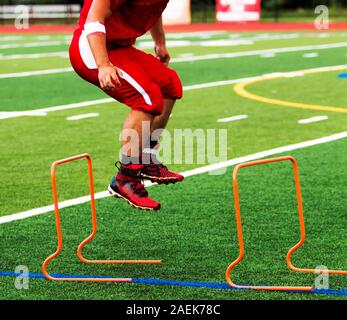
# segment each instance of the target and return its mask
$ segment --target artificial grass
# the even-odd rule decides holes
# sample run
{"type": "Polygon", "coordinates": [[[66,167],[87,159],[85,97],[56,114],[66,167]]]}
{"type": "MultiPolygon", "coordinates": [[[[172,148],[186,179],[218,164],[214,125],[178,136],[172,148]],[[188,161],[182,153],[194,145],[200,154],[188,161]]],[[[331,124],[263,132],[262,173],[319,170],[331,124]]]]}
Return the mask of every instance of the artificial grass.
{"type": "MultiPolygon", "coordinates": [[[[2,205],[1,216],[46,205],[51,203],[49,171],[51,163],[58,159],[88,151],[94,159],[95,181],[96,191],[103,191],[115,171],[114,163],[119,156],[118,151],[120,146],[119,133],[128,109],[118,104],[107,104],[80,110],[68,110],[50,113],[45,117],[18,118],[2,120],[1,133],[3,138],[1,142],[3,165],[0,170],[3,181],[0,196],[2,205]],[[97,111],[101,116],[80,121],[67,121],[65,117],[97,111]],[[20,197],[22,181],[31,181],[26,187],[26,197],[20,197]]],[[[227,154],[228,159],[325,136],[346,130],[346,117],[331,112],[329,121],[302,126],[298,124],[298,120],[322,114],[318,111],[302,110],[259,103],[237,96],[230,86],[186,92],[184,102],[178,103],[168,128],[173,135],[175,129],[228,129],[227,154]],[[217,123],[217,119],[245,113],[250,118],[243,121],[228,123],[217,123]]],[[[85,163],[75,165],[77,169],[74,173],[69,170],[65,174],[62,170],[61,191],[61,199],[65,200],[87,194],[84,181],[78,181],[77,177],[86,171],[85,163]],[[64,192],[69,186],[74,186],[68,192],[64,192]]],[[[172,169],[182,171],[201,166],[201,164],[177,163],[172,157],[168,162],[172,169]]]]}
{"type": "MultiPolygon", "coordinates": [[[[183,81],[184,85],[188,85],[240,78],[260,75],[265,73],[278,72],[293,71],[302,69],[336,65],[345,63],[347,48],[336,48],[334,49],[320,50],[318,58],[312,59],[307,59],[303,58],[303,52],[284,53],[276,56],[270,59],[265,59],[260,56],[242,57],[231,59],[223,59],[178,63],[173,63],[171,67],[178,71],[183,81]]],[[[2,97],[2,102],[0,106],[0,111],[21,111],[41,108],[103,98],[107,96],[102,91],[81,79],[74,72],[68,73],[52,74],[20,78],[12,78],[0,80],[0,94],[2,97]]]]}
{"type": "MultiPolygon", "coordinates": [[[[74,249],[80,240],[88,234],[89,204],[62,210],[65,231],[69,244],[63,257],[51,266],[57,272],[126,275],[195,281],[212,281],[223,282],[225,268],[237,252],[230,184],[231,169],[223,176],[203,175],[189,178],[182,184],[165,189],[154,186],[149,192],[163,203],[163,210],[157,214],[138,212],[113,199],[98,200],[100,235],[86,252],[93,256],[117,258],[165,258],[165,266],[129,267],[84,267],[76,261],[74,249]]],[[[0,194],[1,216],[52,204],[49,172],[51,163],[56,159],[88,151],[93,156],[96,192],[103,191],[115,170],[113,165],[118,156],[119,142],[118,136],[128,109],[115,103],[49,113],[46,117],[24,117],[1,120],[1,162],[0,171],[2,182],[0,194]],[[98,111],[99,117],[73,122],[65,120],[69,116],[98,111]]],[[[297,124],[297,120],[323,114],[322,112],[279,107],[245,99],[235,94],[231,86],[226,86],[186,92],[183,101],[178,102],[168,128],[172,134],[175,129],[228,129],[227,159],[325,136],[346,130],[345,114],[329,113],[329,120],[304,126],[297,124]],[[217,123],[217,119],[246,113],[250,118],[241,122],[217,123]]],[[[245,283],[304,284],[312,285],[314,276],[291,274],[284,265],[283,255],[296,240],[298,232],[291,183],[291,172],[288,166],[277,165],[245,172],[241,178],[242,206],[245,217],[247,260],[235,272],[235,280],[245,283]]],[[[346,154],[346,140],[293,152],[300,162],[309,237],[307,244],[293,259],[300,266],[316,266],[323,263],[330,268],[346,268],[344,235],[346,227],[343,211],[346,205],[344,190],[346,154]]],[[[331,299],[335,297],[298,294],[247,292],[234,292],[206,289],[129,285],[59,284],[41,280],[30,280],[30,290],[15,290],[13,278],[0,278],[0,298],[7,299],[226,299],[331,299]]],[[[280,54],[273,58],[249,57],[171,64],[180,73],[185,85],[260,75],[266,73],[345,64],[346,48],[320,50],[317,59],[303,59],[303,52],[280,54]]],[[[72,73],[0,80],[1,111],[20,111],[103,98],[104,94],[72,73]]],[[[40,272],[40,263],[55,247],[55,237],[53,215],[48,214],[26,220],[0,225],[1,270],[12,271],[19,264],[28,265],[31,272],[40,272]]],[[[250,91],[265,96],[301,102],[345,107],[344,85],[345,79],[336,79],[337,71],[295,78],[275,80],[258,83],[249,87],[250,91]]],[[[85,162],[79,162],[58,170],[58,187],[61,201],[88,194],[85,162]]],[[[283,46],[340,42],[342,33],[330,38],[297,39],[256,42],[252,49],[262,49],[283,46]]],[[[63,67],[67,60],[44,59],[19,61],[15,72],[51,67],[63,67]]],[[[245,51],[245,46],[219,48],[188,47],[173,49],[173,57],[185,53],[201,54],[236,51],[245,51]]],[[[172,163],[169,167],[181,172],[201,165],[172,163]]],[[[343,277],[331,278],[331,288],[347,288],[343,277]]],[[[64,48],[32,48],[38,52],[59,51],[64,48]]],[[[18,52],[7,50],[6,54],[18,52]]]]}
{"type": "MultiPolygon", "coordinates": [[[[338,75],[347,71],[344,70],[340,70],[342,71],[313,74],[308,74],[303,77],[287,78],[281,78],[276,80],[262,81],[256,84],[248,86],[247,90],[256,94],[274,99],[278,99],[287,101],[304,103],[312,105],[320,105],[343,108],[347,108],[347,96],[343,94],[332,95],[331,92],[338,91],[342,93],[347,83],[347,79],[339,78],[338,75]]],[[[324,113],[326,111],[320,111],[324,113]]]]}
{"type": "MultiPolygon", "coordinates": [[[[183,39],[177,35],[167,36],[168,44],[172,58],[178,58],[185,54],[196,55],[206,55],[212,52],[221,54],[225,53],[268,49],[308,45],[316,45],[338,43],[344,40],[345,33],[305,33],[301,32],[288,34],[284,33],[273,33],[269,34],[257,33],[243,33],[239,34],[223,32],[214,34],[198,34],[194,36],[185,35],[183,39]],[[171,46],[171,43],[179,42],[183,40],[192,42],[192,46],[171,46]],[[235,41],[235,45],[228,44],[218,45],[219,40],[231,41],[235,41]],[[208,44],[209,41],[217,41],[214,46],[208,44]],[[205,46],[199,44],[206,42],[205,46]],[[246,40],[251,43],[244,42],[246,40]]],[[[41,43],[48,43],[52,41],[65,41],[72,36],[37,35],[39,36],[4,37],[0,37],[0,53],[5,59],[0,61],[0,73],[10,73],[27,71],[42,70],[53,68],[58,68],[69,64],[68,58],[54,57],[40,58],[40,64],[37,59],[26,58],[6,59],[7,56],[15,55],[38,54],[57,52],[68,52],[68,44],[58,46],[52,45],[43,46],[41,43]],[[32,44],[32,47],[23,47],[13,48],[12,45],[27,46],[32,44]],[[33,44],[41,44],[39,47],[33,44]]],[[[138,43],[152,42],[146,38],[138,43]]],[[[153,52],[152,48],[144,50],[149,52],[153,52]]]]}
{"type": "MultiPolygon", "coordinates": [[[[122,202],[109,198],[97,201],[100,229],[97,237],[85,250],[86,256],[93,258],[139,258],[164,259],[164,266],[86,266],[78,262],[74,250],[77,244],[90,233],[88,204],[67,208],[61,211],[66,246],[62,256],[49,266],[52,272],[127,276],[192,281],[224,282],[224,270],[237,255],[237,247],[230,181],[232,172],[230,168],[226,174],[217,177],[205,174],[188,178],[184,183],[166,188],[155,186],[150,189],[151,195],[161,201],[163,208],[159,213],[149,213],[133,210],[122,202]]],[[[235,282],[258,284],[299,285],[310,285],[314,283],[315,275],[296,274],[287,269],[284,258],[288,249],[298,241],[299,233],[291,168],[289,163],[244,169],[240,176],[240,192],[246,250],[245,261],[234,271],[235,282]]],[[[331,268],[345,268],[347,263],[345,252],[347,243],[343,236],[347,227],[344,212],[347,204],[344,195],[346,152],[347,140],[343,140],[292,152],[299,161],[308,235],[307,243],[294,256],[293,260],[296,265],[304,267],[314,267],[323,264],[331,268]]],[[[0,298],[5,299],[330,299],[345,298],[320,295],[256,292],[243,292],[163,286],[159,287],[134,284],[116,285],[107,284],[57,283],[31,278],[28,290],[16,290],[13,284],[14,278],[0,278],[1,287],[0,298]]],[[[40,263],[55,247],[55,236],[53,213],[1,225],[1,270],[11,271],[18,265],[26,265],[31,272],[40,272],[40,263]]],[[[330,288],[346,288],[346,281],[343,276],[330,276],[330,288]]]]}

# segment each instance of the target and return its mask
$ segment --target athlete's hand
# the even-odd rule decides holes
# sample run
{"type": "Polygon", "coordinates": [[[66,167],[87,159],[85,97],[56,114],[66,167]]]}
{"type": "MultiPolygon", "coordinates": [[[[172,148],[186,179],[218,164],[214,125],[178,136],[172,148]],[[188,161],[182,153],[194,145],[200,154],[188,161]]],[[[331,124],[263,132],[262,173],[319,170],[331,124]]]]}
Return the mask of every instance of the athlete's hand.
{"type": "Polygon", "coordinates": [[[99,72],[98,76],[101,88],[104,90],[110,90],[114,91],[116,87],[120,87],[121,85],[119,78],[121,75],[120,71],[115,67],[111,65],[107,65],[99,67],[99,72]]]}
{"type": "Polygon", "coordinates": [[[161,62],[167,66],[169,65],[170,61],[171,58],[167,48],[166,45],[156,45],[155,48],[155,52],[156,56],[161,62]]]}

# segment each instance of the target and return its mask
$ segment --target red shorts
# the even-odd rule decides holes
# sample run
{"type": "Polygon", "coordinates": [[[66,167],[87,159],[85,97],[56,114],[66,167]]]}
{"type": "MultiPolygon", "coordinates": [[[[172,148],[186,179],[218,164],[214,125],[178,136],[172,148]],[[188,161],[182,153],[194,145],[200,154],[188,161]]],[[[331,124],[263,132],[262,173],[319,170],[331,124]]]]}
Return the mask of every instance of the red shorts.
{"type": "MultiPolygon", "coordinates": [[[[131,46],[113,49],[108,51],[109,58],[112,64],[122,71],[121,86],[113,91],[110,90],[104,91],[109,95],[118,101],[127,105],[135,110],[139,110],[157,115],[162,113],[163,107],[163,99],[180,99],[182,96],[182,84],[176,72],[167,67],[152,55],[143,52],[131,46]]],[[[77,74],[87,81],[99,87],[98,70],[87,39],[79,28],[75,33],[69,50],[71,63],[77,74]]]]}

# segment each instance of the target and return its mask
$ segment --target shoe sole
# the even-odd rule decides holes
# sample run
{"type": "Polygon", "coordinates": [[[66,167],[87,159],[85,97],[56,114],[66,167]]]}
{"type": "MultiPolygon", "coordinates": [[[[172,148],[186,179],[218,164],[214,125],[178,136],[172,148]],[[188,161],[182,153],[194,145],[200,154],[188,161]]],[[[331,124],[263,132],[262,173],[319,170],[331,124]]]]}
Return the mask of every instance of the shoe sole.
{"type": "Polygon", "coordinates": [[[166,177],[161,178],[150,176],[143,174],[141,174],[141,178],[143,179],[150,180],[150,181],[155,183],[168,185],[170,184],[174,184],[178,182],[182,182],[184,179],[185,178],[181,179],[169,178],[171,177],[165,178],[166,177]]]}
{"type": "Polygon", "coordinates": [[[135,204],[128,199],[124,197],[120,194],[116,192],[112,189],[110,185],[109,184],[108,191],[108,192],[116,198],[124,199],[128,204],[135,208],[140,210],[151,211],[157,211],[160,209],[160,205],[159,203],[157,208],[152,208],[139,206],[135,204]]]}

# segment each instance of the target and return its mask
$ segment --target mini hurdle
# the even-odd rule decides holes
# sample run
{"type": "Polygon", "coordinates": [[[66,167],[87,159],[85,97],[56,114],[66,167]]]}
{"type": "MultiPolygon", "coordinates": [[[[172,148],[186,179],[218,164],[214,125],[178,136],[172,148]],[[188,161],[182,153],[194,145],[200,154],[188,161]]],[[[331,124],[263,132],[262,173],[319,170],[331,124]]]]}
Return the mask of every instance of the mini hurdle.
{"type": "Polygon", "coordinates": [[[234,197],[234,202],[237,228],[239,252],[239,257],[229,265],[226,271],[226,282],[232,287],[236,289],[267,290],[270,291],[303,291],[312,292],[315,288],[307,286],[271,286],[249,285],[236,285],[231,279],[231,271],[244,259],[245,251],[240,203],[238,183],[238,177],[239,171],[243,168],[278,162],[290,161],[293,167],[298,211],[300,230],[300,241],[289,250],[286,257],[286,261],[287,265],[292,271],[306,273],[320,273],[342,275],[347,275],[347,271],[341,270],[329,270],[309,269],[299,268],[293,265],[292,260],[292,256],[304,243],[306,239],[306,231],[302,197],[299,174],[298,163],[294,157],[288,156],[284,157],[281,157],[256,161],[240,164],[235,167],[232,181],[234,197]]]}
{"type": "Polygon", "coordinates": [[[61,224],[61,218],[60,214],[56,178],[56,170],[58,166],[82,159],[86,159],[88,166],[91,211],[92,221],[92,233],[84,240],[80,243],[77,249],[77,255],[80,261],[87,264],[112,265],[134,264],[143,265],[147,264],[150,265],[155,265],[162,264],[162,260],[91,260],[84,257],[82,252],[84,247],[97,235],[97,218],[94,193],[93,171],[92,166],[92,160],[89,154],[82,154],[57,161],[52,164],[51,171],[51,175],[52,191],[54,204],[55,218],[57,237],[57,249],[53,254],[46,258],[42,265],[42,270],[45,277],[49,280],[57,281],[98,282],[133,283],[133,278],[120,278],[98,277],[73,277],[69,278],[65,277],[56,277],[47,272],[47,265],[60,254],[63,248],[63,238],[61,224]]]}
{"type": "MultiPolygon", "coordinates": [[[[239,251],[239,255],[236,260],[229,265],[226,271],[226,280],[229,286],[235,289],[266,290],[269,291],[285,291],[314,292],[315,288],[307,286],[283,286],[237,285],[231,279],[231,272],[244,258],[245,252],[242,223],[238,182],[238,173],[243,168],[259,165],[279,162],[290,161],[293,166],[300,230],[300,241],[288,251],[286,258],[286,262],[288,266],[292,271],[304,273],[321,273],[341,275],[347,275],[347,271],[343,270],[321,270],[306,268],[301,268],[294,266],[291,260],[292,256],[304,243],[306,239],[306,232],[299,174],[298,164],[295,158],[288,156],[251,162],[241,164],[235,167],[233,175],[233,185],[235,212],[237,227],[239,251]]],[[[55,252],[45,259],[42,265],[43,274],[46,279],[54,281],[87,282],[102,282],[129,283],[133,282],[133,278],[120,278],[92,276],[85,276],[79,275],[70,277],[53,275],[47,271],[48,264],[60,254],[63,249],[63,240],[56,179],[56,171],[57,167],[64,164],[82,159],[87,159],[88,168],[90,195],[90,201],[92,221],[92,232],[86,239],[81,242],[77,248],[77,255],[80,261],[87,264],[114,265],[132,264],[145,265],[157,265],[162,264],[162,260],[91,260],[84,257],[82,252],[84,247],[97,235],[97,218],[94,193],[93,171],[92,166],[92,160],[89,154],[82,154],[76,156],[56,161],[52,164],[51,173],[52,192],[53,196],[57,239],[57,248],[55,252]]]]}

